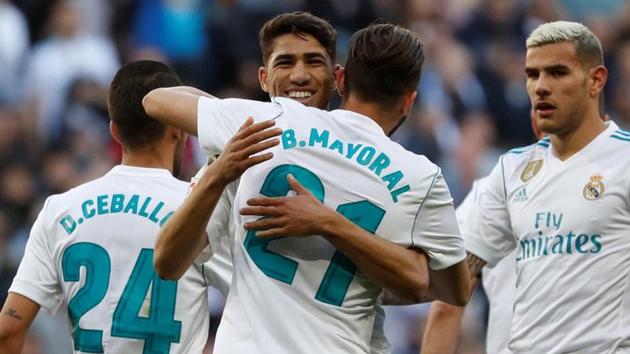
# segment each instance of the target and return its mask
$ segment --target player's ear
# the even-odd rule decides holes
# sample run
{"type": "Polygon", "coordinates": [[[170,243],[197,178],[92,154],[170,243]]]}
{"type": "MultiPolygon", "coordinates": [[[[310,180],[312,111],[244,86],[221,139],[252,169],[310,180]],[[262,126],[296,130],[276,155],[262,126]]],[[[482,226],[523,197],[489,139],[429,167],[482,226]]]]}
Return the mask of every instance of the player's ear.
{"type": "Polygon", "coordinates": [[[417,96],[417,92],[418,91],[414,90],[404,94],[401,106],[400,108],[401,110],[400,112],[401,116],[408,116],[410,113],[417,96]]]}
{"type": "Polygon", "coordinates": [[[169,127],[171,139],[174,141],[178,141],[185,137],[185,133],[182,130],[170,127],[169,127]]]}
{"type": "Polygon", "coordinates": [[[607,75],[608,73],[606,68],[602,65],[599,65],[591,69],[589,84],[590,82],[589,92],[592,97],[597,97],[602,91],[606,83],[607,79],[607,75]]]}
{"type": "Polygon", "coordinates": [[[338,89],[336,77],[337,77],[337,72],[343,68],[338,64],[334,64],[333,67],[331,75],[332,77],[333,88],[332,91],[337,91],[338,89]]]}
{"type": "Polygon", "coordinates": [[[268,75],[267,70],[265,66],[261,66],[258,71],[258,75],[259,81],[261,88],[264,92],[269,93],[269,89],[267,83],[267,79],[268,75]]]}
{"type": "Polygon", "coordinates": [[[343,97],[345,92],[345,69],[339,65],[337,63],[335,67],[333,70],[333,74],[335,85],[338,91],[339,95],[343,97]]]}
{"type": "Polygon", "coordinates": [[[110,119],[109,128],[110,134],[111,134],[113,138],[118,144],[122,145],[121,139],[120,137],[120,133],[116,124],[111,120],[110,119]]]}

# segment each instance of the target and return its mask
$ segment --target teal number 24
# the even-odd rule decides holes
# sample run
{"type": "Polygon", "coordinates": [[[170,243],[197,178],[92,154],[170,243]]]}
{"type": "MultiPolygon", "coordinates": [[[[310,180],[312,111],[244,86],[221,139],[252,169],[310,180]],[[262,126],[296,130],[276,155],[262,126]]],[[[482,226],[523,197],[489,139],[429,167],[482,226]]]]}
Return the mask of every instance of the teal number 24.
{"type": "MultiPolygon", "coordinates": [[[[255,231],[251,230],[247,233],[244,243],[245,248],[251,259],[262,272],[269,277],[291,285],[298,268],[298,262],[281,255],[268,249],[269,243],[281,238],[261,239],[257,237],[255,231]]],[[[356,271],[356,267],[351,260],[337,250],[334,254],[316,293],[315,299],[324,303],[341,307],[356,271]]],[[[323,202],[325,194],[325,189],[323,183],[312,171],[296,165],[284,164],[276,167],[270,171],[263,183],[260,193],[268,197],[284,197],[291,190],[286,177],[291,174],[319,200],[323,202]]],[[[336,210],[354,223],[370,233],[374,233],[382,220],[385,210],[366,200],[339,205],[336,210]]]]}
{"type": "MultiPolygon", "coordinates": [[[[153,249],[142,249],[114,313],[111,332],[112,337],[144,339],[143,354],[169,354],[170,344],[180,342],[181,322],[174,319],[177,282],[159,279],[153,268],[153,249]],[[147,317],[139,316],[149,289],[151,289],[150,312],[147,317]]],[[[79,327],[79,319],[104,299],[108,288],[111,271],[111,261],[108,252],[96,243],[80,242],[72,245],[65,250],[62,259],[63,278],[65,282],[80,282],[80,268],[85,266],[85,283],[68,303],[68,311],[71,322],[75,350],[90,353],[103,353],[103,330],[84,329],[79,327]]]]}

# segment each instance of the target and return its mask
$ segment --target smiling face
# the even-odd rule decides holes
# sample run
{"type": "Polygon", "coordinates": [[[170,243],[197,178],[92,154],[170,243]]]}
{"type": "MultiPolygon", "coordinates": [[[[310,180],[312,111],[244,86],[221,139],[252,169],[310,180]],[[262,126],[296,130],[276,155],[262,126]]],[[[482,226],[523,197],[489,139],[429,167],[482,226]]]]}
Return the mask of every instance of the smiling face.
{"type": "Polygon", "coordinates": [[[273,48],[265,66],[259,68],[259,79],[262,89],[272,97],[278,96],[291,98],[309,106],[326,109],[330,100],[333,84],[333,65],[329,55],[319,41],[312,36],[307,34],[296,35],[288,32],[274,39],[273,48]]]}
{"type": "Polygon", "coordinates": [[[559,135],[572,131],[579,127],[586,116],[591,110],[589,106],[593,104],[592,93],[589,84],[592,70],[580,62],[576,54],[575,45],[570,42],[560,42],[527,49],[525,73],[527,77],[527,89],[535,115],[536,122],[541,131],[545,133],[559,135]]]}

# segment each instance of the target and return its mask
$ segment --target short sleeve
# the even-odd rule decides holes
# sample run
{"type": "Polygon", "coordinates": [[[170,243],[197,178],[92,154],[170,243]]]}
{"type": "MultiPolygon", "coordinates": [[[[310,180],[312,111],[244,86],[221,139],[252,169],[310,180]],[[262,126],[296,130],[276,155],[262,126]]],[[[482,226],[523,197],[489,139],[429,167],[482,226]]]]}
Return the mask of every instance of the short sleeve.
{"type": "Polygon", "coordinates": [[[426,196],[422,202],[414,223],[412,234],[412,245],[424,250],[429,257],[429,265],[432,270],[439,270],[447,268],[464,260],[466,255],[462,238],[459,231],[452,199],[447,185],[439,169],[426,196]]]}
{"type": "Polygon", "coordinates": [[[48,312],[54,314],[63,302],[63,292],[60,285],[52,250],[50,243],[52,240],[46,229],[46,212],[49,200],[47,200],[43,208],[32,227],[26,247],[25,253],[9,291],[26,297],[37,303],[48,312]]]}
{"type": "Polygon", "coordinates": [[[494,267],[499,261],[510,253],[516,246],[516,242],[512,231],[510,218],[507,208],[505,187],[503,169],[503,157],[501,159],[479,189],[475,215],[471,227],[467,227],[462,230],[466,241],[466,249],[470,252],[486,261],[489,267],[494,267]]]}
{"type": "Polygon", "coordinates": [[[282,111],[281,106],[277,103],[238,99],[220,99],[205,97],[199,97],[197,112],[198,135],[200,147],[203,152],[209,155],[221,153],[229,140],[237,133],[239,128],[248,117],[253,117],[256,122],[276,118],[282,111]]]}

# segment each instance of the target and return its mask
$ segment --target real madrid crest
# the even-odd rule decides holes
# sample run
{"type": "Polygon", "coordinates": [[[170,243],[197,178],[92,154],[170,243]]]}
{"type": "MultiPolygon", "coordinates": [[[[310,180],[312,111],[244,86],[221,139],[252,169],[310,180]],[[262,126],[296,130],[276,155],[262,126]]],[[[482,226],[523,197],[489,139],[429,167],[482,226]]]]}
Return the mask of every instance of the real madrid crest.
{"type": "Polygon", "coordinates": [[[603,176],[596,174],[590,177],[590,181],[584,186],[583,193],[584,197],[588,200],[595,200],[601,198],[605,190],[605,186],[602,180],[603,176]]]}
{"type": "Polygon", "coordinates": [[[543,165],[543,160],[540,159],[538,160],[529,161],[528,163],[522,172],[521,176],[520,177],[523,182],[527,182],[528,181],[538,174],[541,169],[543,165]]]}

